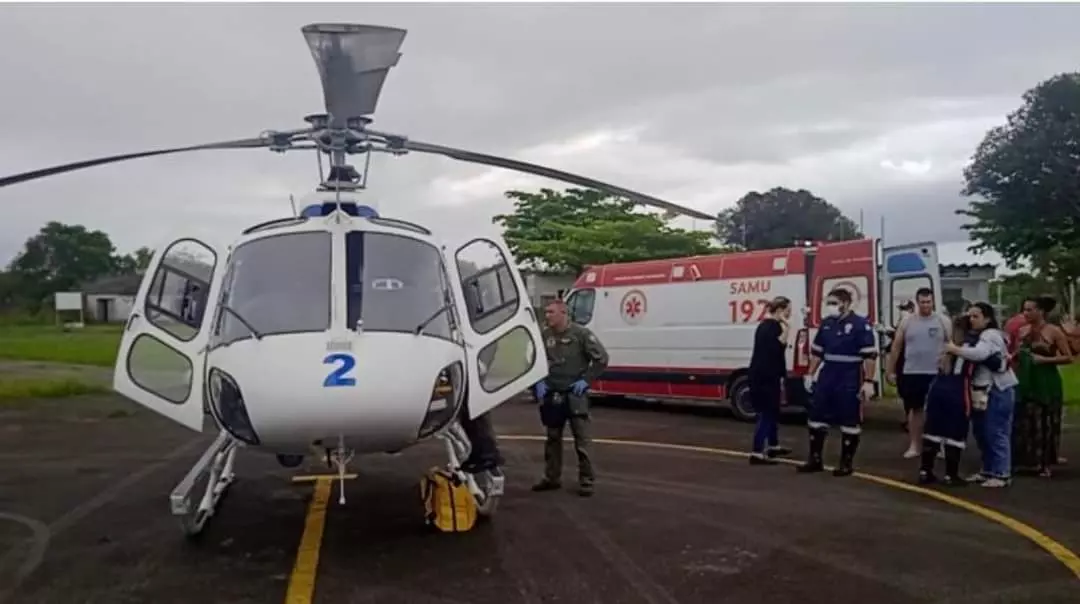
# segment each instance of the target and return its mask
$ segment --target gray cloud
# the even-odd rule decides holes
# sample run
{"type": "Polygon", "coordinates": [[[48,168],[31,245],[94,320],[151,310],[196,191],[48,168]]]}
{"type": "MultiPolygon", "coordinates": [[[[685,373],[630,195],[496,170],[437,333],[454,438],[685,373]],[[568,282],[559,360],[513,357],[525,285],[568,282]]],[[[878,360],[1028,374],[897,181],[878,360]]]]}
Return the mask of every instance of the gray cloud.
{"type": "MultiPolygon", "coordinates": [[[[353,21],[409,28],[401,61],[386,82],[375,123],[419,139],[539,160],[716,212],[746,192],[778,185],[809,188],[857,218],[860,209],[871,233],[885,214],[889,238],[959,241],[960,168],[987,129],[1019,104],[1022,91],[1056,72],[1074,69],[1080,43],[1073,31],[1080,9],[1072,5],[830,5],[304,5],[0,5],[0,61],[5,79],[0,102],[0,171],[7,173],[104,154],[253,135],[267,128],[296,128],[304,115],[322,110],[318,79],[298,27],[311,21],[353,21]]],[[[123,251],[190,229],[224,240],[246,225],[288,212],[288,193],[303,194],[315,184],[314,160],[309,154],[280,157],[264,152],[228,152],[148,160],[100,168],[1,190],[0,255],[5,261],[49,218],[106,229],[123,251]]],[[[507,186],[555,185],[434,158],[376,158],[370,194],[383,211],[459,232],[511,208],[500,192],[507,186]]]]}

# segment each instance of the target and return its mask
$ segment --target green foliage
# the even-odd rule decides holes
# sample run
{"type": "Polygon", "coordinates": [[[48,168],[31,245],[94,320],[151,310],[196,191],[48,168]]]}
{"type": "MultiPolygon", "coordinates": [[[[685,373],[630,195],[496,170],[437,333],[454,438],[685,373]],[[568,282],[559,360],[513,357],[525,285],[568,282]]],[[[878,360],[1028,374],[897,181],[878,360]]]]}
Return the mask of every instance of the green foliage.
{"type": "Polygon", "coordinates": [[[718,214],[717,236],[728,245],[750,250],[783,248],[795,245],[799,240],[836,241],[859,239],[863,236],[857,225],[834,206],[804,189],[794,190],[781,187],[775,187],[763,193],[751,191],[736,202],[735,206],[718,214]]]}
{"type": "Polygon", "coordinates": [[[516,201],[514,213],[495,216],[493,221],[504,228],[504,236],[517,262],[525,267],[579,273],[586,265],[643,260],[713,253],[719,251],[711,245],[712,234],[669,227],[660,215],[633,212],[636,203],[590,190],[573,188],[560,192],[545,188],[536,193],[509,190],[505,196],[516,201]]]}
{"type": "Polygon", "coordinates": [[[144,247],[129,255],[117,255],[108,234],[98,230],[91,231],[81,225],[68,225],[52,220],[25,243],[23,250],[9,264],[6,271],[0,273],[0,308],[10,314],[13,309],[25,314],[42,316],[48,307],[51,295],[56,292],[77,290],[87,283],[103,277],[125,274],[132,274],[148,265],[152,251],[144,247]]]}
{"type": "Polygon", "coordinates": [[[1060,293],[1056,289],[1056,284],[1051,280],[1036,274],[1026,273],[1007,275],[990,282],[989,286],[990,302],[997,304],[999,299],[1001,304],[1009,312],[1002,318],[1005,319],[1021,310],[1023,299],[1030,295],[1047,294],[1054,295],[1060,300],[1060,293]]]}
{"type": "Polygon", "coordinates": [[[53,220],[43,227],[38,234],[28,239],[22,252],[11,262],[8,269],[18,288],[17,294],[31,311],[38,311],[49,295],[55,292],[75,289],[84,282],[110,274],[114,270],[113,246],[107,234],[101,231],[90,231],[80,225],[66,225],[53,220]]]}
{"type": "Polygon", "coordinates": [[[964,228],[974,243],[970,250],[977,253],[993,249],[1014,269],[1027,260],[1036,269],[1049,273],[1060,285],[1080,276],[1080,117],[1080,73],[1066,73],[1052,77],[1024,93],[1022,106],[1009,115],[1006,124],[990,130],[975,151],[971,163],[964,171],[964,196],[979,197],[957,213],[973,219],[964,228]]]}

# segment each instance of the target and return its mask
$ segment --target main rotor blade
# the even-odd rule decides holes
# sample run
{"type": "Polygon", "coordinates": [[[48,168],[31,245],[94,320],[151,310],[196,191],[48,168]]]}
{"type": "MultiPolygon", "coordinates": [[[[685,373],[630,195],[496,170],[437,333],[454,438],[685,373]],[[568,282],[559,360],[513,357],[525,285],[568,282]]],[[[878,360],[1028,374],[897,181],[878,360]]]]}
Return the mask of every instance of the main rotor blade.
{"type": "Polygon", "coordinates": [[[600,190],[613,195],[626,198],[634,202],[699,219],[716,221],[716,216],[669,202],[644,194],[582,176],[526,162],[449,147],[405,139],[402,144],[404,148],[411,151],[441,155],[463,161],[493,166],[550,178],[589,188],[600,190]]]}
{"type": "Polygon", "coordinates": [[[262,138],[252,138],[165,149],[117,155],[98,158],[51,167],[5,177],[0,177],[0,187],[8,186],[59,174],[101,165],[134,159],[185,152],[205,150],[256,148],[270,146],[271,140],[262,138]]]}

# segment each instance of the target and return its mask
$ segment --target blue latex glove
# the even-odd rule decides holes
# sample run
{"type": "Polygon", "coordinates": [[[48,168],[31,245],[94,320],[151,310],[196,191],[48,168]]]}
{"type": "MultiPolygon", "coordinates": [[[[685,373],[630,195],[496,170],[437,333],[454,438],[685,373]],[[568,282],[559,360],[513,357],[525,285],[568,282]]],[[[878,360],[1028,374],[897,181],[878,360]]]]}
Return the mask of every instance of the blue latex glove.
{"type": "Polygon", "coordinates": [[[585,380],[581,379],[571,384],[571,390],[574,395],[579,396],[583,395],[589,388],[588,384],[585,380]]]}
{"type": "Polygon", "coordinates": [[[548,386],[543,380],[534,385],[533,390],[538,402],[543,402],[545,398],[548,391],[548,386]]]}

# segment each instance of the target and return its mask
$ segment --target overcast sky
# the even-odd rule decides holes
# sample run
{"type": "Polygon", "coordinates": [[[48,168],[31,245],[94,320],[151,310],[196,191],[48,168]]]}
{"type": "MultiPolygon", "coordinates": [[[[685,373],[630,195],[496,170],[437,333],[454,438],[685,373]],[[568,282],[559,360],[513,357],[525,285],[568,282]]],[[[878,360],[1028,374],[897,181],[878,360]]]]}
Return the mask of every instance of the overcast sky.
{"type": "MultiPolygon", "coordinates": [[[[961,169],[986,131],[1019,105],[1022,92],[1055,73],[1078,69],[1080,5],[910,5],[904,6],[710,5],[304,5],[0,5],[0,174],[103,155],[257,135],[261,130],[303,127],[302,116],[323,111],[318,75],[299,29],[309,22],[330,21],[391,25],[408,29],[401,60],[384,85],[375,126],[417,139],[530,160],[605,180],[705,211],[721,211],[750,190],[782,186],[808,189],[834,203],[876,236],[883,215],[889,243],[938,240],[946,262],[973,261],[953,210],[963,206],[961,169]]],[[[108,232],[121,252],[160,243],[174,233],[203,235],[225,241],[249,224],[289,213],[288,194],[305,195],[317,182],[311,151],[281,156],[265,151],[226,151],[139,160],[0,189],[0,260],[7,262],[48,219],[82,224],[108,232]]],[[[501,194],[508,188],[559,187],[559,183],[432,157],[376,157],[368,194],[380,211],[457,232],[513,207],[501,194]]]]}

